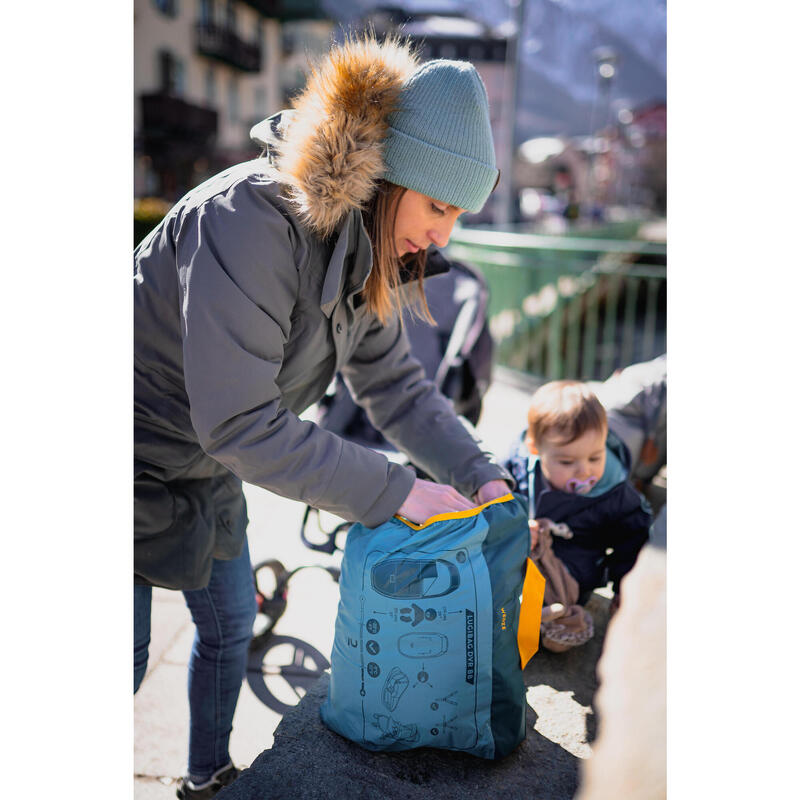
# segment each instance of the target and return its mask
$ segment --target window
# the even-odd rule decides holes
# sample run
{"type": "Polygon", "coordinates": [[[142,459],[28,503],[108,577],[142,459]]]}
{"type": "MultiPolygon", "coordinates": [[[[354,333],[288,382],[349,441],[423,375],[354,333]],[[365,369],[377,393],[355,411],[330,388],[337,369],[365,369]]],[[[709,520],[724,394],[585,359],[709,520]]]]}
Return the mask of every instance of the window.
{"type": "Polygon", "coordinates": [[[182,97],[185,93],[185,72],[184,63],[176,58],[175,61],[175,94],[182,97]]]}
{"type": "Polygon", "coordinates": [[[213,67],[209,65],[206,70],[205,79],[205,92],[206,104],[211,107],[215,107],[217,102],[216,81],[216,76],[213,67]]]}
{"type": "Polygon", "coordinates": [[[158,64],[159,86],[160,91],[164,93],[179,96],[184,95],[184,76],[185,76],[183,63],[170,52],[162,49],[158,54],[158,64]]]}
{"type": "Polygon", "coordinates": [[[236,77],[231,76],[228,86],[228,109],[229,119],[231,123],[236,123],[240,120],[238,83],[236,77]]]}
{"type": "Polygon", "coordinates": [[[214,0],[200,0],[199,9],[199,20],[200,24],[208,26],[209,25],[213,25],[214,21],[214,0]]]}
{"type": "Polygon", "coordinates": [[[256,86],[254,94],[254,106],[255,116],[259,119],[264,119],[267,115],[266,89],[262,86],[256,86]]]}
{"type": "Polygon", "coordinates": [[[154,4],[159,11],[166,16],[173,17],[177,17],[179,12],[179,0],[153,0],[154,4]]]}

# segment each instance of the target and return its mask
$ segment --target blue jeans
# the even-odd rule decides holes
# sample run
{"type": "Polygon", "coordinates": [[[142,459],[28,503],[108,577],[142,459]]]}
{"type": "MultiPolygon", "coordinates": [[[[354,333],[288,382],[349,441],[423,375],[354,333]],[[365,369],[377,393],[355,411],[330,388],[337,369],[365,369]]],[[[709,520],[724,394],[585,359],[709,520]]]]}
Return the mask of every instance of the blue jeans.
{"type": "MultiPolygon", "coordinates": [[[[248,648],[256,612],[255,592],[248,547],[246,538],[241,556],[229,561],[214,560],[209,585],[202,589],[183,592],[195,626],[196,632],[189,662],[188,689],[190,712],[190,726],[188,772],[195,780],[205,781],[218,769],[230,762],[228,747],[234,713],[246,668],[248,648]]],[[[146,671],[150,636],[151,586],[134,585],[134,694],[138,689],[146,671]]]]}

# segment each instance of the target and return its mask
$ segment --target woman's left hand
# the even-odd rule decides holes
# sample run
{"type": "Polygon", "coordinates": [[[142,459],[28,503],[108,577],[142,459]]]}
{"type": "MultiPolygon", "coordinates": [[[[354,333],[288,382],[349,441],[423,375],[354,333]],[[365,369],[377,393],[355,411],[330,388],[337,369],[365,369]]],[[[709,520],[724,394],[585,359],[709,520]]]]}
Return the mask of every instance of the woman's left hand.
{"type": "Polygon", "coordinates": [[[510,489],[506,481],[498,479],[486,483],[479,488],[473,498],[478,505],[481,505],[509,493],[510,489]]]}

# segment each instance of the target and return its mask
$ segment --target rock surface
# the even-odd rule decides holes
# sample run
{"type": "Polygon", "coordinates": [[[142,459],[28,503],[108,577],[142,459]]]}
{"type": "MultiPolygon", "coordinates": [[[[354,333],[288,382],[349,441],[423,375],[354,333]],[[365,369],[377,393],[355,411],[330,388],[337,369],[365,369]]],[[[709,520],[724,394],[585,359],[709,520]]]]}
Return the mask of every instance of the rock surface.
{"type": "Polygon", "coordinates": [[[597,687],[596,668],[606,630],[609,599],[595,592],[587,606],[595,621],[595,637],[582,647],[561,654],[540,650],[531,660],[524,673],[528,703],[526,740],[510,755],[497,763],[460,753],[427,748],[398,753],[372,753],[328,730],[319,719],[319,708],[326,696],[329,678],[327,673],[312,687],[293,711],[287,713],[275,732],[274,745],[257,757],[239,779],[216,796],[222,800],[327,800],[338,796],[353,800],[382,799],[429,800],[502,798],[506,800],[567,800],[577,793],[581,760],[588,757],[597,726],[592,704],[597,687]]]}

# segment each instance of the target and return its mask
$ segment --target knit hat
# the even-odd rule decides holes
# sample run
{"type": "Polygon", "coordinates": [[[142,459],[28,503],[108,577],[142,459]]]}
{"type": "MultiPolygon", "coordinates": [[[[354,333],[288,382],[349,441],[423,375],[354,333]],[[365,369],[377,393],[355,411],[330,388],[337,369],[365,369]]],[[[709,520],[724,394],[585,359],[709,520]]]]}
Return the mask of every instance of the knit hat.
{"type": "Polygon", "coordinates": [[[419,67],[405,83],[400,99],[400,107],[388,116],[389,130],[384,147],[385,179],[443,202],[473,212],[479,211],[495,186],[499,173],[496,168],[486,89],[476,69],[467,61],[431,60],[419,67]]]}

